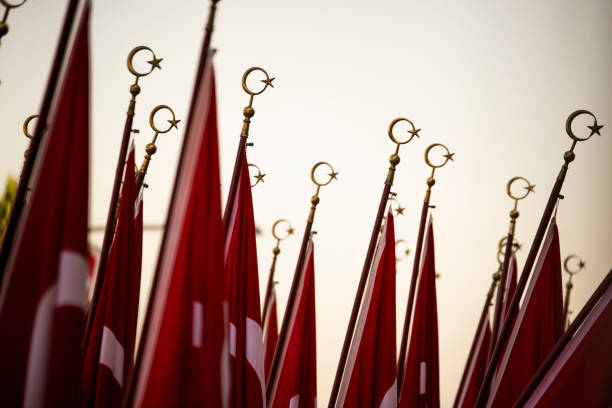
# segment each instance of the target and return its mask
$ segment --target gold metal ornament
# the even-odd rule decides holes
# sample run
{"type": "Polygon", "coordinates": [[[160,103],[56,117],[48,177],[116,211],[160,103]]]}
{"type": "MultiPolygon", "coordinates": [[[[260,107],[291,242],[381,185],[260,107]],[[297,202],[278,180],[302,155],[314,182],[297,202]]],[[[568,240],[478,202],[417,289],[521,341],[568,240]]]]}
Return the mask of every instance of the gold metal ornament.
{"type": "Polygon", "coordinates": [[[0,39],[8,33],[9,28],[6,22],[7,21],[10,10],[17,8],[23,5],[27,0],[23,0],[20,2],[12,4],[6,0],[0,0],[0,4],[2,4],[5,8],[3,17],[0,23],[0,39]]]}
{"type": "Polygon", "coordinates": [[[312,167],[310,176],[313,183],[317,186],[315,194],[311,198],[311,204],[312,204],[309,215],[308,220],[309,224],[313,222],[316,209],[316,207],[320,201],[319,196],[320,188],[329,184],[335,179],[337,180],[337,175],[340,173],[335,171],[332,165],[327,162],[322,161],[317,163],[312,167]],[[322,164],[330,168],[329,178],[326,182],[322,182],[317,180],[316,175],[316,171],[322,164]]]}
{"type": "Polygon", "coordinates": [[[392,203],[391,206],[391,208],[396,212],[396,216],[404,215],[405,207],[402,207],[401,204],[397,198],[393,196],[390,196],[389,199],[390,202],[395,202],[397,206],[394,210],[392,207],[392,203]]]}
{"type": "Polygon", "coordinates": [[[391,186],[393,183],[394,176],[396,168],[400,161],[399,150],[401,145],[409,143],[415,136],[420,137],[418,133],[422,129],[418,129],[414,126],[413,122],[406,118],[401,117],[399,118],[393,119],[388,128],[388,136],[396,145],[395,153],[391,155],[389,159],[390,165],[385,184],[391,186]],[[401,141],[394,133],[394,129],[397,124],[403,122],[407,122],[411,128],[408,132],[411,136],[405,140],[401,141]]]}
{"type": "Polygon", "coordinates": [[[510,212],[510,234],[514,235],[516,220],[520,214],[517,209],[518,201],[523,199],[527,197],[531,193],[535,193],[535,185],[532,185],[526,178],[519,176],[511,178],[507,184],[506,189],[507,195],[514,200],[514,204],[513,208],[510,212]],[[525,193],[521,195],[516,195],[512,192],[512,188],[513,184],[518,181],[524,181],[527,185],[523,188],[525,189],[525,193]]]}
{"type": "Polygon", "coordinates": [[[26,137],[30,139],[32,139],[33,136],[29,130],[29,126],[32,120],[39,118],[39,114],[35,114],[27,117],[23,124],[23,132],[26,137]]]}
{"type": "Polygon", "coordinates": [[[161,69],[160,63],[164,58],[157,58],[152,49],[146,46],[141,45],[136,47],[131,50],[127,57],[127,68],[135,77],[134,83],[130,87],[130,93],[132,96],[129,105],[127,115],[133,117],[135,108],[135,98],[140,92],[140,87],[138,84],[140,78],[147,76],[156,69],[161,69]],[[148,51],[153,58],[147,62],[152,66],[148,72],[140,72],[135,69],[133,62],[135,56],[142,51],[148,51]]]}
{"type": "Polygon", "coordinates": [[[277,240],[277,247],[279,242],[286,239],[290,236],[294,234],[294,230],[291,225],[289,221],[285,219],[279,219],[273,224],[272,229],[272,233],[273,237],[277,240]],[[281,234],[277,231],[277,227],[278,227],[284,223],[285,225],[286,223],[287,229],[285,230],[285,234],[281,234]]]}
{"type": "Polygon", "coordinates": [[[400,262],[401,260],[405,259],[409,256],[410,252],[410,250],[407,246],[407,244],[406,240],[402,239],[398,239],[395,241],[396,255],[396,262],[400,262]],[[397,255],[398,251],[398,246],[399,246],[403,245],[406,247],[398,252],[402,255],[399,256],[397,255]]]}
{"type": "Polygon", "coordinates": [[[583,269],[585,268],[586,264],[579,256],[573,254],[566,257],[563,264],[565,272],[570,275],[570,277],[578,273],[583,269]],[[578,261],[577,265],[575,265],[575,269],[571,267],[570,263],[573,259],[578,261]]]}
{"type": "Polygon", "coordinates": [[[149,164],[151,160],[152,155],[156,153],[157,149],[156,142],[158,135],[167,133],[173,128],[179,129],[178,128],[177,124],[181,121],[176,119],[174,111],[170,107],[166,105],[157,105],[151,112],[149,118],[149,123],[151,127],[155,133],[151,143],[147,144],[145,148],[146,154],[145,156],[139,172],[143,178],[146,175],[149,164]],[[160,130],[155,123],[155,115],[161,110],[168,110],[173,118],[166,121],[170,124],[167,129],[160,130]]]}
{"type": "Polygon", "coordinates": [[[248,138],[251,119],[254,115],[255,111],[252,107],[254,96],[262,94],[269,86],[274,87],[272,83],[275,78],[271,78],[263,68],[259,67],[251,67],[243,74],[242,81],[242,88],[249,96],[249,103],[243,110],[244,117],[242,130],[240,136],[244,138],[248,138]],[[265,76],[265,79],[260,81],[264,83],[264,85],[260,91],[253,91],[247,86],[247,81],[250,74],[257,71],[261,71],[265,76]]]}
{"type": "Polygon", "coordinates": [[[425,196],[424,202],[427,204],[429,203],[431,195],[431,189],[435,183],[435,170],[444,166],[450,161],[454,161],[453,157],[455,154],[450,151],[444,144],[440,143],[433,143],[427,147],[424,154],[424,158],[427,165],[431,167],[431,173],[429,177],[426,182],[428,186],[425,196]],[[438,164],[434,164],[430,158],[430,154],[435,147],[441,147],[447,153],[442,156],[445,160],[438,164]]]}
{"type": "Polygon", "coordinates": [[[256,186],[259,182],[264,182],[264,176],[265,178],[266,174],[262,173],[260,169],[257,165],[252,163],[248,163],[248,167],[253,167],[257,170],[257,174],[254,176],[256,180],[257,181],[253,184],[251,184],[251,188],[252,187],[256,186]]]}
{"type": "Polygon", "coordinates": [[[569,115],[566,121],[566,132],[572,140],[572,144],[569,150],[564,153],[564,163],[558,176],[558,180],[563,180],[567,172],[569,165],[575,158],[574,150],[578,141],[585,141],[591,138],[594,134],[601,135],[600,131],[604,126],[598,124],[597,120],[594,114],[587,110],[581,109],[575,111],[569,115]],[[572,128],[572,124],[575,119],[582,115],[587,115],[593,117],[593,125],[587,127],[591,131],[589,135],[585,137],[577,137],[572,128]]]}

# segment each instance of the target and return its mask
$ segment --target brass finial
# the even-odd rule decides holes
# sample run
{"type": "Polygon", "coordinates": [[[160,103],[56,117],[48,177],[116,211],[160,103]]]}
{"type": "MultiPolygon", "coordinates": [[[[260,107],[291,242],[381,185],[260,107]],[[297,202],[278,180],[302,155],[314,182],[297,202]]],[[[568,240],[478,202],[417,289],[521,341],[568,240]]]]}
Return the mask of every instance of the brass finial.
{"type": "Polygon", "coordinates": [[[7,22],[6,24],[10,10],[22,6],[27,0],[23,0],[19,3],[12,4],[5,0],[0,0],[0,2],[5,8],[4,14],[2,19],[0,22],[0,39],[9,32],[9,28],[7,22]]]}
{"type": "Polygon", "coordinates": [[[431,189],[435,183],[435,170],[444,166],[450,161],[454,161],[453,157],[456,153],[451,153],[449,149],[443,144],[439,143],[432,143],[425,151],[424,156],[426,164],[432,168],[430,177],[426,181],[428,187],[425,196],[424,202],[427,204],[429,203],[431,194],[431,189]],[[446,153],[441,157],[444,157],[444,161],[439,164],[433,164],[429,156],[430,152],[436,147],[440,147],[444,149],[446,153]]]}
{"type": "Polygon", "coordinates": [[[581,270],[585,268],[586,264],[579,256],[573,254],[568,256],[567,256],[563,264],[565,272],[569,275],[571,282],[571,277],[576,274],[580,272],[581,270]],[[577,260],[577,263],[573,269],[569,263],[573,260],[577,260]]]}
{"type": "Polygon", "coordinates": [[[506,191],[509,197],[514,200],[514,206],[510,213],[510,219],[511,217],[509,233],[513,235],[515,230],[516,220],[519,216],[519,213],[517,209],[518,201],[523,199],[527,197],[531,192],[535,193],[535,185],[530,184],[530,182],[526,178],[519,176],[511,178],[507,184],[506,191]],[[527,191],[522,195],[515,195],[512,191],[512,186],[515,182],[520,180],[524,181],[527,185],[523,188],[527,191]]]}
{"type": "Polygon", "coordinates": [[[311,179],[316,186],[317,186],[315,194],[311,198],[311,204],[312,204],[308,219],[309,224],[313,222],[316,209],[316,207],[320,201],[319,196],[319,192],[321,187],[325,186],[331,183],[332,180],[337,179],[338,172],[336,172],[332,166],[327,162],[322,161],[317,163],[312,167],[311,172],[311,179]],[[329,176],[329,180],[323,183],[318,181],[315,175],[316,170],[320,165],[325,165],[329,167],[330,171],[329,176]]]}
{"type": "Polygon", "coordinates": [[[132,95],[128,109],[128,115],[133,116],[135,107],[135,98],[140,92],[140,87],[138,84],[140,77],[147,76],[156,69],[161,69],[160,63],[164,58],[157,58],[152,49],[146,46],[140,46],[134,47],[127,56],[127,68],[135,77],[134,83],[130,87],[130,94],[132,95]],[[151,65],[151,67],[148,72],[140,72],[136,70],[133,64],[133,60],[136,54],[141,51],[149,51],[152,57],[147,63],[151,65]]]}
{"type": "Polygon", "coordinates": [[[410,250],[407,246],[407,242],[403,239],[398,239],[395,241],[396,255],[396,263],[401,261],[409,256],[410,252],[410,250]],[[398,246],[402,245],[403,244],[404,245],[404,249],[398,252],[402,255],[398,256],[397,257],[398,250],[398,246]]]}
{"type": "Polygon", "coordinates": [[[600,131],[604,126],[602,125],[598,125],[597,120],[594,114],[587,110],[580,109],[575,111],[569,115],[566,121],[566,132],[572,140],[572,144],[569,150],[564,153],[564,163],[557,179],[564,179],[568,169],[569,165],[575,158],[574,150],[578,141],[585,141],[591,138],[595,134],[601,136],[600,131]],[[594,121],[592,126],[586,126],[591,131],[589,135],[581,138],[575,135],[572,128],[573,121],[580,115],[587,115],[592,117],[594,121]]]}
{"type": "Polygon", "coordinates": [[[402,207],[400,202],[399,201],[394,195],[390,195],[389,197],[389,201],[393,203],[394,202],[396,203],[397,207],[394,209],[392,209],[396,212],[396,216],[404,215],[405,207],[402,207]]]}
{"type": "Polygon", "coordinates": [[[242,87],[245,92],[249,94],[249,102],[247,106],[243,109],[243,113],[244,117],[242,130],[240,136],[244,138],[248,138],[251,119],[254,116],[255,112],[254,108],[252,107],[254,96],[262,93],[269,87],[275,87],[272,83],[275,79],[274,77],[270,78],[268,74],[263,68],[257,67],[251,67],[243,74],[242,81],[242,87]],[[248,87],[247,82],[248,76],[255,71],[260,71],[265,75],[265,79],[259,81],[265,84],[262,89],[256,92],[253,91],[248,87]]]}
{"type": "Polygon", "coordinates": [[[399,149],[401,145],[409,143],[415,136],[420,137],[418,133],[421,129],[415,128],[413,122],[408,119],[404,118],[395,118],[390,124],[388,128],[388,135],[391,140],[396,144],[396,148],[395,153],[391,155],[389,159],[390,165],[387,177],[385,183],[387,185],[393,185],[393,181],[396,168],[400,161],[399,153],[399,149]],[[399,122],[408,122],[411,128],[408,132],[411,136],[407,140],[401,141],[395,136],[393,132],[394,128],[399,122]]]}
{"type": "Polygon", "coordinates": [[[169,106],[165,105],[157,105],[151,112],[149,119],[149,123],[151,127],[155,132],[151,143],[147,144],[145,148],[146,154],[143,162],[139,171],[142,178],[146,175],[149,164],[151,160],[153,154],[155,154],[157,150],[156,141],[158,135],[161,134],[167,133],[173,128],[178,129],[178,124],[181,120],[177,120],[173,111],[169,106]],[[168,110],[173,118],[166,121],[170,124],[167,129],[161,130],[155,125],[154,119],[156,114],[163,109],[168,110]]]}
{"type": "Polygon", "coordinates": [[[253,184],[251,184],[251,188],[252,187],[256,186],[259,182],[264,182],[264,176],[265,178],[266,174],[262,173],[260,169],[257,165],[252,163],[248,163],[248,167],[253,167],[257,170],[257,174],[254,176],[256,180],[257,181],[253,184]]]}
{"type": "MultiPolygon", "coordinates": [[[[38,114],[34,114],[27,117],[23,124],[23,132],[25,136],[29,139],[32,139],[33,136],[29,130],[29,126],[30,122],[34,119],[36,119],[40,116],[38,114]]],[[[29,147],[28,149],[24,151],[24,157],[27,158],[29,154],[30,150],[29,147]]]]}

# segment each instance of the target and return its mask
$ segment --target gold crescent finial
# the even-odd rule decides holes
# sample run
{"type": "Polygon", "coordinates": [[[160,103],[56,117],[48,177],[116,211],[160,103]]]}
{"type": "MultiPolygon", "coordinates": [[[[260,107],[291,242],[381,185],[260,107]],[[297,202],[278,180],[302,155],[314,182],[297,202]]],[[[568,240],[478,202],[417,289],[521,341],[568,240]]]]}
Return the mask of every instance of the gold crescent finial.
{"type": "Polygon", "coordinates": [[[23,124],[23,132],[24,134],[27,138],[32,139],[33,136],[29,130],[29,126],[30,122],[34,119],[39,118],[39,116],[38,114],[34,114],[27,117],[23,124]]]}
{"type": "Polygon", "coordinates": [[[404,215],[404,213],[405,207],[402,207],[401,204],[397,198],[393,196],[389,196],[389,200],[390,202],[394,202],[397,204],[397,208],[394,209],[395,212],[396,210],[396,216],[403,215],[404,215]]]}
{"type": "Polygon", "coordinates": [[[510,179],[507,185],[506,191],[508,196],[516,201],[522,200],[528,196],[530,192],[535,193],[535,185],[532,185],[525,177],[517,176],[510,179]],[[512,191],[512,186],[515,182],[520,180],[523,181],[528,185],[523,188],[527,191],[522,195],[515,195],[512,191]]]}
{"type": "Polygon", "coordinates": [[[416,129],[412,121],[406,118],[401,117],[393,120],[390,124],[388,130],[388,135],[393,142],[397,145],[399,150],[399,145],[406,144],[410,142],[415,136],[419,138],[418,132],[422,129],[416,129]],[[398,140],[398,138],[394,135],[393,131],[396,125],[401,122],[408,122],[412,128],[408,132],[411,136],[407,139],[403,141],[398,140]]]}
{"type": "Polygon", "coordinates": [[[136,78],[136,83],[139,78],[149,75],[154,69],[161,69],[160,64],[163,58],[158,59],[152,49],[146,46],[140,46],[136,47],[132,49],[128,55],[127,60],[127,65],[128,69],[136,78]],[[148,72],[138,72],[135,68],[133,64],[133,59],[135,55],[141,51],[145,51],[145,50],[150,52],[152,56],[152,60],[146,61],[152,66],[148,72]]]}
{"type": "Polygon", "coordinates": [[[571,276],[576,274],[585,268],[586,263],[578,256],[574,254],[571,254],[565,258],[563,265],[566,272],[567,273],[571,276]],[[570,261],[574,260],[574,259],[578,261],[578,262],[575,269],[570,268],[570,261]]]}
{"type": "Polygon", "coordinates": [[[176,119],[174,111],[170,107],[166,105],[157,105],[151,112],[149,118],[149,123],[151,127],[155,132],[151,143],[147,144],[145,148],[146,154],[140,170],[143,178],[147,171],[147,170],[153,154],[157,152],[156,140],[159,134],[167,133],[173,128],[179,129],[178,128],[177,124],[181,121],[176,119]],[[166,120],[170,123],[168,129],[163,130],[159,130],[155,123],[155,115],[162,109],[168,110],[171,113],[172,119],[166,120]]]}
{"type": "Polygon", "coordinates": [[[408,248],[407,247],[407,242],[403,239],[398,239],[395,241],[396,253],[396,262],[398,262],[408,257],[410,253],[410,249],[408,248]],[[397,247],[402,244],[406,246],[406,248],[402,251],[399,252],[403,254],[401,256],[397,256],[397,247]]]}
{"type": "Polygon", "coordinates": [[[274,76],[272,79],[268,74],[263,68],[259,67],[251,67],[243,74],[242,81],[242,89],[252,97],[258,95],[262,93],[266,90],[268,86],[273,87],[275,86],[271,83],[275,80],[274,76]],[[260,81],[264,83],[263,88],[259,91],[255,92],[250,89],[247,84],[247,80],[249,75],[256,71],[264,72],[263,73],[267,79],[260,81]]]}
{"type": "Polygon", "coordinates": [[[18,8],[19,7],[23,5],[26,1],[27,0],[23,0],[19,3],[13,4],[10,3],[6,0],[0,0],[0,3],[8,9],[18,8]]]}
{"type": "Polygon", "coordinates": [[[286,239],[291,235],[293,235],[294,231],[290,223],[285,219],[279,219],[273,224],[272,229],[272,234],[274,238],[278,241],[281,241],[286,239]],[[276,229],[280,225],[284,223],[287,224],[287,227],[285,235],[279,235],[279,234],[276,229]]]}
{"type": "Polygon", "coordinates": [[[424,155],[425,161],[427,165],[431,167],[431,172],[430,177],[426,181],[428,188],[426,192],[424,200],[425,204],[429,203],[431,195],[431,190],[436,181],[434,177],[436,169],[440,168],[446,165],[450,161],[454,161],[453,157],[455,154],[450,151],[447,146],[441,143],[433,143],[426,148],[424,155]],[[446,159],[440,164],[434,164],[431,160],[429,156],[432,150],[437,147],[441,147],[447,152],[442,156],[446,159]]]}
{"type": "Polygon", "coordinates": [[[319,196],[320,188],[327,185],[331,183],[332,180],[337,179],[338,172],[335,171],[332,165],[327,162],[322,161],[318,162],[312,167],[310,175],[313,182],[317,187],[315,193],[311,198],[311,204],[312,204],[308,219],[309,224],[313,222],[316,209],[316,207],[320,201],[319,196]],[[325,165],[329,167],[330,171],[329,176],[329,180],[323,183],[317,180],[316,176],[316,172],[317,168],[322,165],[325,165]]]}
{"type": "Polygon", "coordinates": [[[255,176],[256,182],[253,184],[251,184],[251,187],[253,187],[257,185],[261,180],[262,184],[264,182],[263,178],[264,178],[266,174],[263,174],[260,169],[257,165],[252,163],[248,163],[248,167],[253,167],[257,170],[257,174],[255,176]]]}
{"type": "Polygon", "coordinates": [[[598,125],[597,120],[594,114],[587,110],[580,109],[575,111],[569,115],[566,121],[566,131],[570,138],[575,142],[581,141],[585,141],[591,138],[594,134],[601,135],[600,132],[601,128],[603,128],[603,125],[598,125]],[[579,115],[587,115],[592,117],[594,121],[593,126],[588,126],[586,127],[592,131],[588,136],[581,138],[575,135],[572,129],[572,123],[579,115]]]}

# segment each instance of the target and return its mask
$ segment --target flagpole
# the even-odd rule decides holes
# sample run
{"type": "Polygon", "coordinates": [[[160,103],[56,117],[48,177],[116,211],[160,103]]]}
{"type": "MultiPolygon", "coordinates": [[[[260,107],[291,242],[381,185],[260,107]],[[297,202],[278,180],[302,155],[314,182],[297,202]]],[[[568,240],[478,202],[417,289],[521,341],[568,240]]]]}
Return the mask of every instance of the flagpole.
{"type": "Polygon", "coordinates": [[[569,276],[568,282],[566,284],[566,290],[564,302],[563,316],[564,326],[566,323],[568,318],[569,308],[570,293],[572,288],[573,288],[572,277],[579,272],[585,267],[585,262],[580,258],[576,255],[571,254],[565,258],[563,265],[566,272],[569,276]],[[579,260],[578,261],[577,269],[570,269],[569,262],[573,259],[579,260]]]}
{"type": "Polygon", "coordinates": [[[416,136],[419,137],[418,132],[422,129],[417,129],[409,119],[403,118],[396,118],[390,124],[388,128],[388,136],[396,145],[395,152],[390,156],[389,161],[390,165],[379,204],[371,236],[355,298],[346,333],[332,389],[328,406],[331,408],[335,405],[343,372],[355,326],[360,305],[377,241],[383,216],[393,182],[396,168],[400,161],[399,152],[400,146],[409,142],[416,136]],[[399,141],[392,132],[398,122],[407,122],[411,128],[408,132],[411,137],[404,141],[399,141]]]}
{"type": "Polygon", "coordinates": [[[519,408],[523,406],[551,367],[559,356],[595,306],[608,289],[612,282],[612,268],[584,306],[576,318],[569,326],[537,370],[530,382],[525,388],[514,405],[515,408],[519,408]]]}
{"type": "Polygon", "coordinates": [[[300,249],[292,283],[279,334],[266,385],[267,404],[270,404],[271,393],[276,383],[280,368],[281,351],[287,339],[291,314],[295,304],[298,287],[302,278],[304,261],[307,245],[310,238],[317,206],[320,202],[319,193],[321,188],[329,184],[336,178],[338,174],[330,164],[326,162],[318,162],[312,167],[310,175],[313,183],[317,186],[315,193],[311,198],[311,206],[307,220],[300,249]],[[329,178],[326,182],[321,182],[317,180],[315,172],[322,165],[328,166],[331,171],[329,178]]]}
{"type": "Polygon", "coordinates": [[[236,194],[239,179],[242,160],[247,145],[247,141],[249,134],[251,119],[256,112],[252,106],[254,97],[264,92],[269,86],[274,87],[272,83],[275,78],[271,78],[263,68],[257,67],[251,67],[243,74],[242,81],[242,88],[249,96],[249,103],[243,110],[243,114],[244,118],[237,152],[230,186],[226,203],[225,211],[223,217],[224,230],[226,235],[229,227],[230,215],[230,210],[236,194]],[[260,91],[256,92],[251,91],[247,84],[248,76],[255,71],[259,71],[263,73],[266,79],[260,81],[264,83],[264,87],[260,91]]]}
{"type": "Polygon", "coordinates": [[[489,353],[491,353],[496,343],[502,314],[502,305],[510,259],[511,257],[517,219],[519,216],[518,205],[518,201],[527,197],[530,192],[534,192],[535,185],[531,185],[529,181],[523,177],[517,176],[509,180],[506,187],[506,191],[509,197],[514,200],[514,206],[510,213],[510,222],[509,231],[506,239],[504,255],[499,286],[497,290],[497,294],[494,312],[489,353]],[[519,180],[524,181],[527,185],[525,188],[526,192],[522,195],[516,196],[512,191],[512,185],[519,180]]]}
{"type": "MultiPolygon", "coordinates": [[[[203,42],[196,74],[187,123],[186,122],[185,135],[190,132],[192,120],[196,113],[195,111],[197,102],[196,97],[202,82],[204,69],[209,55],[210,42],[214,28],[214,21],[216,14],[216,7],[219,0],[211,0],[210,3],[208,16],[204,34],[203,42]]],[[[142,363],[142,347],[144,343],[144,336],[141,336],[140,342],[133,367],[128,376],[126,376],[127,380],[122,405],[123,408],[131,407],[133,404],[135,381],[134,380],[134,373],[138,372],[142,363]]],[[[153,303],[150,299],[148,305],[141,333],[147,333],[150,322],[153,303]]],[[[159,277],[159,263],[157,264],[152,281],[149,298],[154,299],[159,277]]],[[[166,245],[166,239],[169,225],[166,221],[160,246],[159,253],[162,254],[166,245]]],[[[182,144],[178,163],[181,163],[186,153],[186,144],[184,140],[182,144]]],[[[175,177],[175,181],[171,197],[175,196],[178,185],[176,181],[180,175],[177,170],[175,177]]],[[[168,214],[172,214],[174,205],[174,200],[170,200],[168,214]]]]}
{"type": "Polygon", "coordinates": [[[119,154],[117,160],[115,175],[105,227],[103,241],[99,258],[98,268],[91,301],[87,315],[84,338],[86,343],[88,338],[101,289],[105,272],[107,260],[115,229],[117,209],[121,184],[129,143],[131,133],[138,131],[132,129],[133,119],[135,112],[136,96],[140,93],[141,89],[138,83],[140,78],[147,76],[156,68],[161,69],[159,63],[164,59],[157,59],[153,51],[148,46],[137,46],[130,51],[127,58],[127,67],[131,74],[135,76],[134,82],[129,88],[131,96],[126,115],[119,154]],[[148,51],[152,54],[151,69],[147,72],[139,72],[134,68],[133,61],[134,56],[141,51],[148,51]]]}
{"type": "Polygon", "coordinates": [[[79,0],[70,0],[68,5],[63,24],[50,75],[47,84],[35,130],[29,146],[29,153],[24,162],[18,186],[1,245],[0,252],[0,285],[2,284],[3,276],[6,268],[16,229],[25,200],[25,196],[33,169],[35,160],[40,144],[42,135],[49,113],[54,95],[69,39],[72,25],[74,21],[79,0]]]}
{"type": "Polygon", "coordinates": [[[425,195],[421,212],[421,216],[417,238],[417,243],[413,265],[413,271],[410,284],[401,342],[398,363],[398,396],[401,388],[405,367],[405,362],[407,349],[408,337],[414,300],[422,250],[424,233],[427,217],[432,188],[435,183],[435,170],[444,166],[449,160],[454,161],[453,157],[455,153],[451,153],[449,149],[444,145],[440,143],[432,143],[425,151],[424,155],[426,164],[431,167],[431,174],[426,182],[428,186],[425,195]],[[433,164],[429,157],[430,152],[436,147],[442,147],[447,153],[443,156],[445,159],[443,163],[438,165],[433,164]]]}
{"type": "Polygon", "coordinates": [[[5,8],[4,14],[2,19],[0,22],[0,45],[1,43],[1,39],[9,32],[9,27],[6,21],[7,21],[10,10],[22,6],[27,0],[22,0],[21,3],[12,4],[5,0],[0,0],[0,2],[5,8]]]}
{"type": "Polygon", "coordinates": [[[595,134],[600,135],[600,130],[604,125],[598,125],[595,116],[590,112],[586,110],[576,110],[566,119],[566,132],[572,140],[572,144],[569,150],[564,153],[564,162],[551,192],[531,247],[526,260],[518,282],[517,287],[511,302],[506,318],[501,326],[498,339],[495,345],[494,350],[490,357],[483,381],[475,406],[479,408],[484,407],[488,397],[490,385],[505,343],[509,335],[515,316],[518,311],[518,304],[521,298],[543,238],[544,234],[553,212],[556,203],[558,199],[570,164],[575,158],[574,150],[576,146],[577,142],[587,140],[595,134]],[[574,119],[581,115],[588,115],[592,117],[594,121],[593,126],[586,126],[592,131],[589,135],[583,138],[577,137],[574,133],[571,126],[574,119]]]}
{"type": "Polygon", "coordinates": [[[262,320],[262,327],[264,327],[267,317],[266,309],[271,296],[274,283],[275,265],[276,267],[277,258],[280,252],[280,242],[286,239],[295,232],[294,231],[289,222],[285,219],[279,219],[273,224],[272,229],[272,235],[276,240],[276,244],[272,251],[273,253],[273,257],[268,278],[264,300],[264,314],[262,320]],[[287,234],[283,236],[278,234],[276,228],[282,223],[286,223],[288,226],[286,233],[287,234]]]}

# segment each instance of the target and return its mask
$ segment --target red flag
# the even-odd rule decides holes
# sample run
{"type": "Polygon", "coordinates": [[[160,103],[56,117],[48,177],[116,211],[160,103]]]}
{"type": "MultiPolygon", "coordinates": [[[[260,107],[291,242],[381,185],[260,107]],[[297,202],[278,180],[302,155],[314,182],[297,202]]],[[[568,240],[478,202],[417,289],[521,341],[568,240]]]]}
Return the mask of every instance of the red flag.
{"type": "Polygon", "coordinates": [[[89,168],[89,66],[88,37],[89,3],[86,3],[78,28],[61,90],[56,101],[55,112],[50,121],[50,128],[43,138],[37,165],[38,171],[29,200],[21,219],[0,298],[0,406],[56,406],[69,407],[77,405],[84,309],[86,298],[86,284],[89,269],[87,240],[89,168]]]}
{"type": "Polygon", "coordinates": [[[267,305],[265,305],[264,314],[264,329],[263,327],[264,335],[264,349],[265,353],[264,368],[266,378],[267,380],[278,338],[278,322],[276,300],[276,292],[273,284],[271,291],[271,295],[267,305]]]}
{"type": "MultiPolygon", "coordinates": [[[[517,283],[517,262],[516,255],[512,254],[505,286],[503,298],[502,309],[502,315],[500,323],[500,330],[507,315],[509,310],[510,304],[514,295],[516,289],[517,283]]],[[[499,332],[497,335],[499,336],[499,332]]]]}
{"type": "Polygon", "coordinates": [[[228,232],[225,243],[225,255],[226,295],[229,302],[229,312],[230,364],[232,382],[230,394],[230,406],[235,407],[265,407],[266,403],[264,371],[264,363],[263,334],[261,326],[261,318],[255,230],[249,171],[245,154],[242,159],[241,172],[235,199],[231,207],[228,232]]]}
{"type": "MultiPolygon", "coordinates": [[[[137,326],[140,282],[142,243],[142,227],[135,218],[136,187],[135,180],[135,161],[133,144],[126,163],[119,205],[119,212],[117,226],[110,251],[98,304],[93,319],[92,331],[88,341],[84,346],[85,353],[80,392],[82,406],[109,407],[120,406],[127,375],[132,365],[135,347],[135,335],[137,326]]],[[[139,211],[142,203],[137,202],[139,211]]]]}
{"type": "Polygon", "coordinates": [[[455,404],[455,408],[473,408],[484,377],[487,366],[489,350],[489,346],[491,339],[491,332],[488,312],[482,324],[477,330],[477,334],[475,338],[475,347],[474,352],[467,361],[466,374],[466,380],[463,387],[459,390],[457,402],[455,404]]]}
{"type": "Polygon", "coordinates": [[[336,404],[337,407],[395,407],[397,403],[396,333],[395,274],[395,245],[393,216],[389,211],[373,262],[362,302],[354,336],[352,340],[336,404]]]}
{"type": "Polygon", "coordinates": [[[431,216],[425,243],[415,307],[410,342],[405,369],[405,375],[400,394],[399,407],[419,407],[436,408],[440,407],[439,396],[439,364],[438,341],[437,306],[435,279],[435,259],[433,225],[431,216]]]}
{"type": "Polygon", "coordinates": [[[612,354],[609,349],[612,342],[612,285],[607,290],[594,307],[578,330],[555,361],[532,394],[524,407],[607,407],[612,405],[612,354]]]}
{"type": "Polygon", "coordinates": [[[564,331],[562,282],[558,232],[555,219],[553,217],[538,260],[530,281],[529,287],[515,321],[498,370],[492,384],[487,407],[511,407],[547,355],[564,331]]]}
{"type": "Polygon", "coordinates": [[[224,389],[228,390],[227,377],[223,372],[227,365],[225,346],[227,328],[224,317],[223,298],[223,234],[221,214],[215,84],[212,63],[209,58],[198,76],[202,78],[201,85],[194,94],[194,115],[189,118],[184,141],[184,157],[179,166],[164,238],[160,252],[147,318],[143,327],[142,340],[135,370],[135,386],[132,406],[202,406],[219,407],[224,405],[224,389]]]}
{"type": "Polygon", "coordinates": [[[291,312],[289,324],[287,341],[280,353],[279,373],[273,384],[270,399],[272,408],[299,407],[316,407],[317,384],[316,373],[316,328],[314,262],[314,251],[312,238],[307,247],[301,280],[296,293],[295,307],[291,312]]]}

